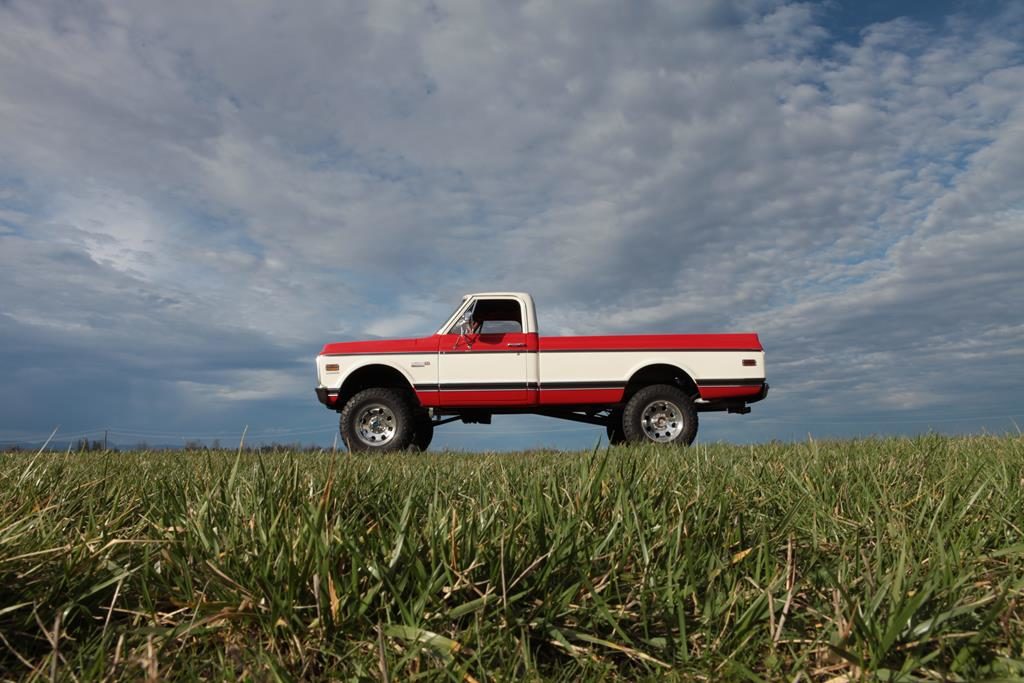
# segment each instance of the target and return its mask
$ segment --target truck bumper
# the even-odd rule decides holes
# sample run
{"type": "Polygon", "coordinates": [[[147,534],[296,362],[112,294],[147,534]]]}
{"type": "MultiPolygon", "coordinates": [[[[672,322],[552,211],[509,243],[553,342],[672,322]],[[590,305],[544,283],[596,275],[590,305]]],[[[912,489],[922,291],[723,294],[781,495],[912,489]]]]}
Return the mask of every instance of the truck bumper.
{"type": "Polygon", "coordinates": [[[337,389],[330,389],[323,387],[317,387],[315,390],[317,398],[322,404],[331,409],[335,409],[338,403],[339,393],[337,389]]]}
{"type": "Polygon", "coordinates": [[[746,401],[748,404],[756,402],[763,400],[767,396],[769,389],[769,385],[766,381],[762,386],[761,390],[756,396],[751,398],[746,401]]]}

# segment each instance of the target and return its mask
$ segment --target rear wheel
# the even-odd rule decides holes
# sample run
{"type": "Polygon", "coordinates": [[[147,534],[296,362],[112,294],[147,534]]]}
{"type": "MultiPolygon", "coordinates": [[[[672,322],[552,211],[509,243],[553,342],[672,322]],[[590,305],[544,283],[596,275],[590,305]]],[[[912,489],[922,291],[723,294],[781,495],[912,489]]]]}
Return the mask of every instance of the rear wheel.
{"type": "Polygon", "coordinates": [[[434,429],[433,421],[429,413],[425,410],[416,410],[414,418],[414,434],[412,440],[412,445],[422,452],[427,450],[432,440],[434,429]]]}
{"type": "Polygon", "coordinates": [[[637,443],[647,442],[652,443],[689,446],[696,437],[698,425],[697,414],[691,397],[675,386],[658,384],[642,388],[631,397],[624,408],[622,422],[623,433],[627,441],[637,443]]]}
{"type": "Polygon", "coordinates": [[[359,392],[346,403],[339,420],[341,436],[351,452],[388,452],[404,450],[413,442],[413,410],[404,393],[396,389],[380,388],[370,388],[359,392]]]}

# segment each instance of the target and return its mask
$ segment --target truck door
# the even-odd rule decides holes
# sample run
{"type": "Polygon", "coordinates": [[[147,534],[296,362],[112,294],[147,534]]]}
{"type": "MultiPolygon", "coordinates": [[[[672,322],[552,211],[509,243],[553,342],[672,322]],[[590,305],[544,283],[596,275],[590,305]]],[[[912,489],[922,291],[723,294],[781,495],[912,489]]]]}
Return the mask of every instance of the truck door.
{"type": "Polygon", "coordinates": [[[531,401],[527,378],[527,336],[523,330],[523,313],[521,303],[515,298],[488,298],[476,300],[472,308],[472,324],[460,333],[458,321],[441,336],[438,360],[439,401],[441,406],[458,407],[509,405],[528,405],[531,401]]]}

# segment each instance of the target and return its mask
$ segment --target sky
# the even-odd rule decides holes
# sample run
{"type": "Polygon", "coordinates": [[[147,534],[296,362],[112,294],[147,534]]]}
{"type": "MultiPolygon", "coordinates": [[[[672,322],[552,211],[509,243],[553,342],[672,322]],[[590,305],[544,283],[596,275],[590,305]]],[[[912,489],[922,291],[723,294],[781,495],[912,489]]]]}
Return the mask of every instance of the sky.
{"type": "MultiPolygon", "coordinates": [[[[373,0],[364,2],[0,0],[0,441],[104,436],[121,445],[240,439],[332,444],[338,422],[315,400],[313,359],[325,341],[431,335],[468,291],[532,291],[542,334],[758,332],[766,350],[770,395],[747,415],[703,414],[699,441],[741,443],[892,434],[1006,432],[1024,425],[1024,21],[1024,2],[685,0],[618,2],[373,0]]],[[[603,429],[539,417],[497,417],[492,425],[453,425],[437,430],[434,447],[473,450],[596,447],[603,429]]]]}

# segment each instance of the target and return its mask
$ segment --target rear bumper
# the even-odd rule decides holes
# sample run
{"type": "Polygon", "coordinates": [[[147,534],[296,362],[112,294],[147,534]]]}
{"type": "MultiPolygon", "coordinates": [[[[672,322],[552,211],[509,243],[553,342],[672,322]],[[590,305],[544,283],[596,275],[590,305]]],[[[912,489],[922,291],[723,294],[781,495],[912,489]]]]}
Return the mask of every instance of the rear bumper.
{"type": "Polygon", "coordinates": [[[335,409],[338,403],[339,393],[338,389],[329,389],[325,387],[316,387],[315,391],[318,401],[330,409],[335,409]]]}
{"type": "Polygon", "coordinates": [[[724,401],[750,403],[762,400],[767,394],[768,386],[763,378],[751,378],[749,379],[703,379],[696,382],[700,398],[709,401],[724,401]]]}
{"type": "Polygon", "coordinates": [[[714,389],[716,394],[711,399],[705,395],[712,392],[702,392],[702,397],[706,400],[698,402],[695,406],[700,412],[726,411],[730,413],[745,414],[751,412],[749,405],[762,400],[768,395],[769,387],[768,383],[763,382],[758,385],[744,387],[747,393],[740,395],[727,395],[735,391],[731,387],[726,390],[726,396],[720,397],[718,387],[714,389]],[[756,391],[750,391],[756,387],[756,391]]]}

